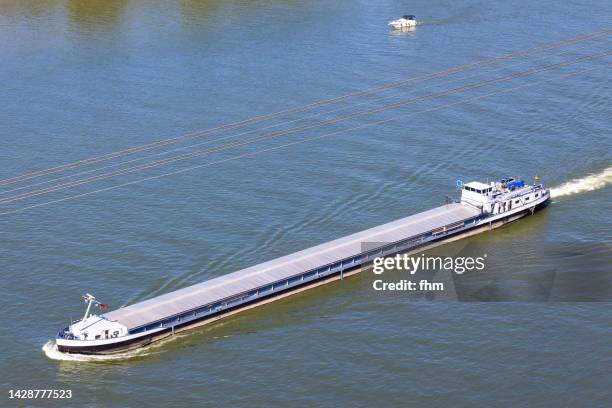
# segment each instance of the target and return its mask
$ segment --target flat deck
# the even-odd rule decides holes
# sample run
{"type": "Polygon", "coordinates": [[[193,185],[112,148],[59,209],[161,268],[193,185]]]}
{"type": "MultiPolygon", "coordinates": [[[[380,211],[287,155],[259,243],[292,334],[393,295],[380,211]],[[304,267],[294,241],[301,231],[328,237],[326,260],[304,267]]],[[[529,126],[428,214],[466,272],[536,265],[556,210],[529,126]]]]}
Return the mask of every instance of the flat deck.
{"type": "Polygon", "coordinates": [[[362,252],[362,243],[391,243],[406,239],[459,222],[475,217],[480,213],[476,210],[462,204],[455,203],[442,206],[328,242],[247,268],[131,305],[105,314],[106,318],[120,323],[131,329],[157,321],[264,286],[269,285],[280,280],[339,261],[343,259],[358,255],[362,252]]]}

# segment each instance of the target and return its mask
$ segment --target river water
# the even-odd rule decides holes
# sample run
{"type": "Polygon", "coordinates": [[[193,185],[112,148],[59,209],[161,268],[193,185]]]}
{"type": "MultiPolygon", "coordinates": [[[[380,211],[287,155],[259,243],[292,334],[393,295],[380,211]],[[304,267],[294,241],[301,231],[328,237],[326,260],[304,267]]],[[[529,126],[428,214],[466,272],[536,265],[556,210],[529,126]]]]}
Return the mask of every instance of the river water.
{"type": "Polygon", "coordinates": [[[105,161],[6,183],[9,178],[346,94],[604,30],[612,17],[611,2],[577,1],[569,9],[551,1],[505,3],[428,1],[244,1],[11,0],[0,3],[0,145],[1,199],[121,168],[118,163],[137,158],[139,164],[360,111],[559,63],[552,69],[488,84],[271,139],[59,191],[1,202],[0,228],[2,389],[3,405],[144,406],[491,406],[609,406],[612,365],[610,268],[612,152],[609,65],[610,33],[522,56],[306,110],[105,161]],[[451,301],[373,292],[365,277],[352,278],[291,297],[122,358],[84,359],[59,356],[47,342],[72,319],[84,313],[79,296],[90,291],[113,309],[439,205],[454,192],[455,182],[515,176],[531,181],[536,173],[554,191],[553,205],[513,225],[463,241],[473,251],[487,254],[490,263],[484,272],[456,280],[451,301]],[[9,401],[9,389],[72,389],[71,401],[9,401]],[[415,13],[422,24],[410,32],[390,31],[386,21],[407,13],[415,13]],[[192,170],[144,181],[139,180],[185,169],[192,170]],[[52,181],[84,170],[88,174],[52,181]]]}

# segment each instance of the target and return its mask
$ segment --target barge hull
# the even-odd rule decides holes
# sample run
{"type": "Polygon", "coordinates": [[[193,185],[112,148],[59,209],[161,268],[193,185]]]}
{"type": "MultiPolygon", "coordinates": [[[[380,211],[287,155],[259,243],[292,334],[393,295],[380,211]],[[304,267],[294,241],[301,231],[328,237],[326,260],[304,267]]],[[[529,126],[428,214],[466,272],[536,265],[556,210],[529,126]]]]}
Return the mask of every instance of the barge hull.
{"type": "MultiPolygon", "coordinates": [[[[59,351],[80,354],[114,354],[128,351],[148,346],[150,344],[172,336],[177,333],[215,322],[219,320],[256,307],[279,300],[303,291],[354,275],[369,267],[370,261],[357,266],[350,267],[338,272],[293,287],[280,292],[273,293],[248,302],[182,323],[178,323],[171,327],[167,327],[148,334],[144,331],[141,337],[124,341],[119,341],[109,344],[94,346],[58,346],[59,351]]],[[[530,208],[507,217],[490,223],[486,223],[418,245],[406,250],[385,254],[385,256],[401,253],[411,254],[431,249],[444,244],[495,229],[531,214],[549,205],[549,199],[533,207],[533,212],[530,208]]]]}

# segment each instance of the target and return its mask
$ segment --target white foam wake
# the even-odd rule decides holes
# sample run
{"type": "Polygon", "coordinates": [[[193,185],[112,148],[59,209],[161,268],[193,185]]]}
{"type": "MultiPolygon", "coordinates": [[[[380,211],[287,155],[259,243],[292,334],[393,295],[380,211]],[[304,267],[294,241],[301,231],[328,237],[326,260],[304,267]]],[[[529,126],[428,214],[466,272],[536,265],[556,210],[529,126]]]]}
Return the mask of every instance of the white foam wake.
{"type": "Polygon", "coordinates": [[[574,179],[551,189],[551,197],[555,198],[572,195],[595,190],[603,188],[612,183],[612,167],[608,167],[600,173],[596,174],[592,174],[582,178],[574,179]]]}
{"type": "Polygon", "coordinates": [[[42,349],[47,357],[54,360],[67,361],[99,361],[122,360],[153,354],[150,348],[137,349],[137,350],[108,355],[93,355],[71,354],[60,352],[55,341],[49,340],[44,345],[42,349]]]}

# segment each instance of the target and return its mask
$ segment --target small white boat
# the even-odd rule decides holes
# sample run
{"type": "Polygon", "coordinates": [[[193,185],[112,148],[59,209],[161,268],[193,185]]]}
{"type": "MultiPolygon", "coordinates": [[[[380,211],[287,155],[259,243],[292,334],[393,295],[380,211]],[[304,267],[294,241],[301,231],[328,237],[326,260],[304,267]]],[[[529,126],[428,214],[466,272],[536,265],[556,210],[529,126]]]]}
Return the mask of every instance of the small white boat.
{"type": "Polygon", "coordinates": [[[413,15],[404,15],[402,18],[395,20],[389,22],[388,25],[391,26],[396,29],[411,28],[415,27],[418,23],[415,16],[413,15]]]}

